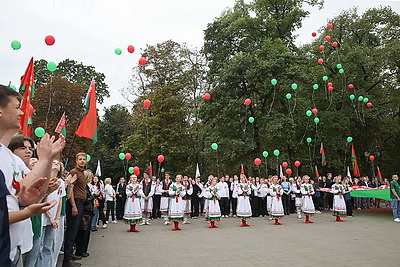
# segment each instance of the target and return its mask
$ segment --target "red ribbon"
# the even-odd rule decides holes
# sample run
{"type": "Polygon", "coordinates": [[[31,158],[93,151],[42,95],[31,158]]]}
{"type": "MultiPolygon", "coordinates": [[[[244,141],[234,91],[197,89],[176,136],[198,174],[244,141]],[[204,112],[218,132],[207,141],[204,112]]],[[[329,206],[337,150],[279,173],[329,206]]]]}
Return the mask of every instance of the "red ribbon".
{"type": "Polygon", "coordinates": [[[214,195],[214,205],[216,203],[216,199],[214,195]]]}
{"type": "Polygon", "coordinates": [[[342,199],[342,193],[339,193],[340,198],[342,199]]]}
{"type": "Polygon", "coordinates": [[[132,201],[133,203],[136,197],[136,195],[134,193],[132,196],[132,201]]]}
{"type": "Polygon", "coordinates": [[[246,199],[246,195],[247,195],[245,191],[243,194],[244,195],[244,199],[246,199]]]}

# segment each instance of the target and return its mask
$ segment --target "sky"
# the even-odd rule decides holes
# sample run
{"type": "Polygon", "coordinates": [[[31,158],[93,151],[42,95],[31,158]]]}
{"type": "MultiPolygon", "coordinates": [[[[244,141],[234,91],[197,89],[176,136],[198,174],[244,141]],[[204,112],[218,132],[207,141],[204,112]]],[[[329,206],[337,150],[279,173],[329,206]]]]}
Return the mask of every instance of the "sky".
{"type": "MultiPolygon", "coordinates": [[[[133,67],[137,65],[143,51],[147,44],[152,45],[168,40],[172,40],[181,43],[186,42],[189,47],[201,48],[203,44],[203,32],[209,24],[226,9],[234,5],[235,0],[82,0],[0,0],[0,83],[8,86],[9,82],[17,87],[29,61],[32,56],[36,59],[43,59],[57,63],[68,58],[84,64],[94,66],[97,71],[105,74],[111,97],[106,99],[103,104],[99,106],[101,115],[104,107],[116,104],[128,105],[121,95],[120,90],[129,85],[133,67]],[[48,46],[43,42],[46,35],[53,35],[56,41],[53,46],[48,46]],[[20,50],[13,50],[10,45],[13,40],[21,41],[22,46],[20,50]],[[132,45],[136,48],[133,54],[127,52],[127,45],[132,45]],[[121,48],[123,52],[119,56],[114,53],[115,48],[121,48]]],[[[395,12],[400,13],[400,0],[325,0],[324,9],[305,7],[310,12],[310,16],[303,21],[303,26],[297,30],[297,44],[304,44],[312,41],[311,33],[326,25],[328,20],[338,15],[344,10],[354,7],[358,7],[359,14],[369,8],[390,5],[395,12]]]]}

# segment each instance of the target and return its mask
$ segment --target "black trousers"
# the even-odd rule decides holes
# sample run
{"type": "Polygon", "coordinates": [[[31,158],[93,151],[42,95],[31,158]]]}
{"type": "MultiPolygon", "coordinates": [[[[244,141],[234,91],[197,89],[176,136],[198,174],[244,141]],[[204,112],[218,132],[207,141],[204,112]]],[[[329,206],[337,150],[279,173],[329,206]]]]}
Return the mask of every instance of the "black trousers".
{"type": "Polygon", "coordinates": [[[116,206],[116,215],[117,219],[122,220],[123,218],[124,212],[124,208],[126,200],[126,197],[117,197],[116,206]]]}
{"type": "Polygon", "coordinates": [[[290,215],[290,195],[284,193],[282,196],[282,202],[284,210],[284,214],[286,215],[290,215]]]}
{"type": "Polygon", "coordinates": [[[73,245],[75,241],[80,225],[83,213],[84,201],[83,199],[75,199],[75,203],[78,211],[78,215],[74,216],[72,216],[72,206],[69,200],[67,200],[66,205],[66,221],[67,227],[65,232],[64,241],[64,261],[67,261],[72,260],[73,249],[73,245]]]}
{"type": "Polygon", "coordinates": [[[313,200],[314,206],[316,210],[321,210],[320,203],[321,202],[320,199],[322,197],[314,197],[313,195],[313,200]]]}
{"type": "Polygon", "coordinates": [[[237,215],[237,198],[232,198],[232,213],[233,215],[237,215]]]}
{"type": "Polygon", "coordinates": [[[115,201],[107,201],[106,219],[106,221],[108,221],[110,213],[111,212],[112,221],[116,220],[115,219],[114,209],[115,205],[115,201]]]}
{"type": "Polygon", "coordinates": [[[295,200],[290,194],[289,200],[290,198],[289,202],[289,206],[290,206],[289,210],[291,214],[295,213],[296,212],[295,205],[295,200]]]}
{"type": "Polygon", "coordinates": [[[102,221],[103,225],[106,224],[106,220],[104,212],[104,205],[105,201],[104,198],[99,200],[99,208],[98,206],[99,214],[99,220],[102,221]]]}
{"type": "Polygon", "coordinates": [[[228,197],[222,197],[219,201],[220,206],[221,210],[221,215],[229,215],[229,201],[228,197]]]}
{"type": "Polygon", "coordinates": [[[204,212],[205,199],[206,198],[202,197],[199,199],[200,203],[200,214],[203,214],[204,212]]]}
{"type": "Polygon", "coordinates": [[[153,195],[153,202],[152,217],[153,219],[160,218],[161,218],[160,204],[161,202],[161,195],[153,195]]]}
{"type": "Polygon", "coordinates": [[[79,229],[77,234],[75,244],[76,242],[76,250],[75,254],[81,256],[83,252],[84,253],[87,253],[90,237],[91,231],[91,226],[90,228],[92,217],[93,219],[93,212],[89,212],[84,210],[83,214],[85,215],[89,215],[90,216],[89,225],[88,223],[89,227],[85,230],[79,229]]]}
{"type": "Polygon", "coordinates": [[[192,195],[191,204],[191,211],[192,217],[198,217],[199,215],[199,206],[200,202],[198,196],[196,195],[197,196],[192,195]]]}
{"type": "Polygon", "coordinates": [[[267,202],[266,198],[263,198],[259,197],[259,205],[260,215],[265,216],[267,215],[266,204],[266,200],[267,202]]]}
{"type": "Polygon", "coordinates": [[[347,199],[349,200],[345,200],[346,208],[347,212],[347,216],[353,216],[353,207],[351,201],[351,199],[347,199]]]}
{"type": "Polygon", "coordinates": [[[251,203],[252,213],[252,217],[258,217],[259,215],[259,207],[258,205],[259,201],[259,197],[254,196],[252,197],[251,198],[251,203]]]}

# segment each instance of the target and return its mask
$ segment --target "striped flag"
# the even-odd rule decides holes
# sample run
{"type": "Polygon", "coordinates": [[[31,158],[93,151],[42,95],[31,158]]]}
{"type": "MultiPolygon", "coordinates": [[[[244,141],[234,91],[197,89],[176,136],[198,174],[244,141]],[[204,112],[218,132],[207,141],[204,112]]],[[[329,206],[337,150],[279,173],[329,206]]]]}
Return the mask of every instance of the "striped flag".
{"type": "Polygon", "coordinates": [[[21,104],[21,110],[23,114],[20,118],[20,132],[27,137],[31,137],[32,121],[32,117],[34,109],[31,104],[31,100],[33,96],[34,84],[34,67],[33,56],[29,63],[24,75],[21,80],[21,84],[19,90],[22,95],[23,92],[23,98],[21,104]]]}
{"type": "Polygon", "coordinates": [[[317,166],[315,164],[315,174],[318,179],[319,175],[320,177],[317,166]]]}
{"type": "Polygon", "coordinates": [[[149,168],[149,174],[151,180],[153,176],[152,164],[150,161],[149,168]]]}
{"type": "Polygon", "coordinates": [[[321,144],[320,150],[321,158],[321,164],[322,166],[326,166],[326,161],[325,150],[322,142],[321,144]]]}
{"type": "Polygon", "coordinates": [[[75,133],[77,135],[81,137],[85,137],[91,139],[94,144],[97,143],[97,119],[96,98],[96,94],[95,81],[96,80],[92,79],[87,95],[85,100],[83,116],[79,126],[75,133]]]}
{"type": "Polygon", "coordinates": [[[379,177],[381,184],[383,182],[383,178],[379,167],[377,165],[377,176],[379,177]]]}
{"type": "Polygon", "coordinates": [[[61,134],[65,137],[66,137],[66,117],[65,112],[64,112],[55,130],[55,132],[61,134]]]}
{"type": "Polygon", "coordinates": [[[245,174],[244,167],[242,163],[241,165],[241,169],[240,173],[243,174],[245,174]]]}
{"type": "Polygon", "coordinates": [[[360,177],[360,173],[358,165],[356,156],[355,151],[354,144],[352,144],[352,159],[353,171],[353,175],[356,177],[360,177]]]}

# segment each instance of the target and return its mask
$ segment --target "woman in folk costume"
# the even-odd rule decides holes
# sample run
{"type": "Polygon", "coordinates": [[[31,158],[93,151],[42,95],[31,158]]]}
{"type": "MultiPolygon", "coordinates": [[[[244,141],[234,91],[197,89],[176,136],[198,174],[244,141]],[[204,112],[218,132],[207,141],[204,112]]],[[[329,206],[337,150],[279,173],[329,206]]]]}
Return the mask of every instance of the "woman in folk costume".
{"type": "Polygon", "coordinates": [[[337,217],[336,218],[337,223],[338,222],[343,222],[340,217],[346,217],[347,213],[345,201],[343,195],[345,193],[345,189],[343,185],[339,183],[341,182],[341,176],[336,176],[334,179],[335,184],[333,184],[331,188],[331,192],[334,194],[333,205],[332,215],[337,217]]]}
{"type": "Polygon", "coordinates": [[[298,220],[299,219],[301,219],[301,213],[302,199],[301,188],[302,180],[300,176],[298,176],[295,183],[293,185],[293,191],[295,194],[295,206],[298,220]]]}
{"type": "Polygon", "coordinates": [[[130,229],[126,232],[140,232],[136,228],[136,224],[143,222],[140,203],[140,199],[145,196],[142,189],[141,185],[137,181],[137,175],[131,175],[129,183],[126,188],[127,199],[125,205],[125,209],[123,219],[126,224],[130,224],[130,229]]]}
{"type": "Polygon", "coordinates": [[[275,225],[282,225],[279,221],[280,218],[284,217],[284,210],[282,202],[283,188],[278,183],[278,176],[273,176],[273,183],[270,187],[270,194],[272,199],[272,203],[271,212],[270,216],[275,219],[275,225]]]}
{"type": "Polygon", "coordinates": [[[170,178],[170,173],[166,172],[165,174],[165,178],[162,182],[162,194],[160,204],[160,212],[165,214],[165,220],[164,224],[167,225],[171,223],[168,220],[168,215],[167,217],[169,206],[170,201],[169,192],[169,187],[172,183],[171,179],[170,178]]]}
{"type": "MultiPolygon", "coordinates": [[[[208,178],[208,180],[204,186],[203,188],[202,195],[203,193],[203,197],[205,193],[207,188],[210,186],[214,178],[214,176],[213,175],[209,175],[208,178]]],[[[208,210],[208,202],[206,201],[205,200],[203,213],[208,210]]]]}
{"type": "Polygon", "coordinates": [[[221,216],[221,212],[218,199],[220,198],[220,195],[218,191],[219,191],[216,185],[217,185],[218,179],[214,178],[212,181],[211,185],[205,189],[204,195],[206,199],[206,202],[208,202],[207,206],[207,210],[205,212],[205,220],[211,223],[210,224],[209,229],[216,228],[218,227],[215,225],[215,221],[220,221],[221,216]]]}
{"type": "Polygon", "coordinates": [[[309,175],[304,175],[303,178],[303,182],[304,182],[301,186],[302,201],[301,212],[303,214],[306,216],[305,223],[313,223],[313,222],[309,220],[310,216],[314,216],[315,212],[315,209],[313,201],[312,196],[315,193],[313,185],[309,183],[310,179],[309,175]]]}
{"type": "Polygon", "coordinates": [[[246,221],[251,218],[252,214],[252,212],[250,202],[251,187],[249,183],[247,183],[245,174],[241,174],[240,177],[240,183],[237,189],[238,195],[237,217],[238,218],[242,220],[242,223],[240,227],[242,227],[249,226],[246,221]]]}
{"type": "Polygon", "coordinates": [[[174,183],[171,184],[169,188],[169,195],[171,199],[169,209],[168,216],[168,220],[174,222],[174,227],[171,231],[181,230],[179,227],[179,222],[182,222],[184,219],[184,207],[185,209],[184,203],[182,197],[184,197],[186,193],[183,185],[182,184],[182,175],[177,175],[174,183]]]}
{"type": "Polygon", "coordinates": [[[270,190],[269,189],[272,184],[271,177],[267,178],[265,183],[264,184],[265,189],[267,194],[266,195],[267,211],[269,216],[269,220],[272,220],[271,214],[272,204],[272,199],[270,194],[270,190]]]}
{"type": "Polygon", "coordinates": [[[184,176],[183,179],[182,185],[184,186],[184,190],[186,193],[184,197],[183,196],[184,210],[184,215],[187,215],[184,218],[183,224],[190,224],[190,223],[187,218],[188,217],[190,216],[191,210],[191,196],[193,192],[193,187],[190,181],[189,180],[188,176],[184,176]]]}

